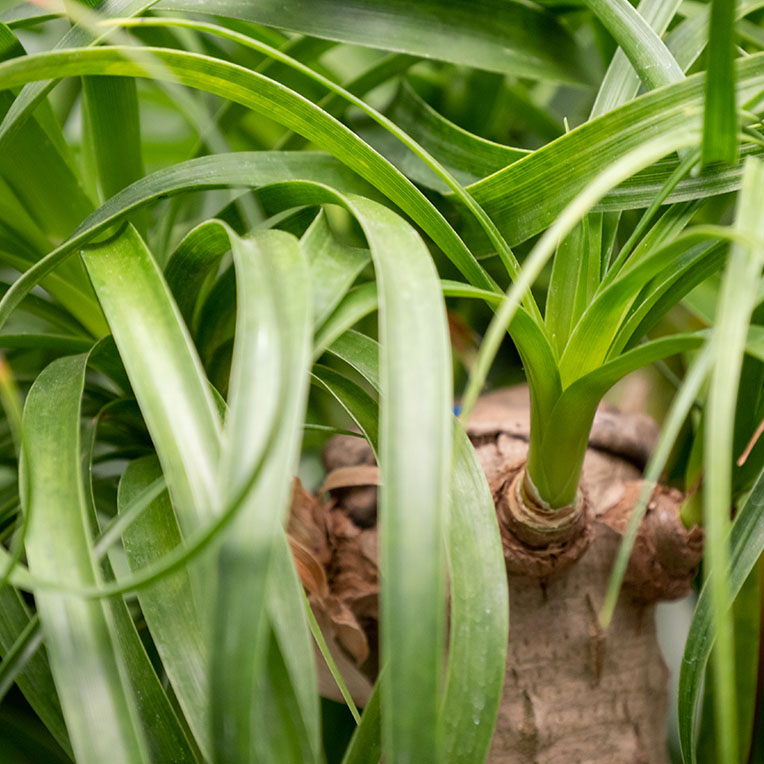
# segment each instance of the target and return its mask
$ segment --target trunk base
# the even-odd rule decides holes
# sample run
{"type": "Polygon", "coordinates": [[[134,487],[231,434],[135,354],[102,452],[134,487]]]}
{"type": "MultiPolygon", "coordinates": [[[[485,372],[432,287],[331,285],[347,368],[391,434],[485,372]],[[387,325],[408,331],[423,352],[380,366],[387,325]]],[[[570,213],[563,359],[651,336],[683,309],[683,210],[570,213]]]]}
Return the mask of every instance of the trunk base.
{"type": "Polygon", "coordinates": [[[654,620],[654,605],[638,601],[626,593],[621,596],[608,632],[602,632],[597,618],[620,537],[606,526],[597,522],[591,544],[582,557],[564,573],[546,581],[510,575],[510,639],[503,697],[488,763],[499,764],[667,764],[666,739],[667,700],[666,687],[668,672],[657,644],[654,620]]]}
{"type": "MultiPolygon", "coordinates": [[[[516,533],[517,513],[509,505],[527,454],[529,423],[527,388],[496,392],[478,400],[468,430],[496,502],[510,589],[510,636],[504,691],[488,762],[492,764],[666,764],[667,672],[656,638],[654,602],[686,595],[702,553],[702,535],[697,528],[687,531],[679,521],[680,492],[659,486],[654,491],[640,528],[611,624],[605,633],[597,621],[620,540],[643,485],[639,478],[655,440],[657,428],[646,416],[622,414],[608,406],[597,411],[583,467],[581,520],[572,534],[540,549],[522,542],[516,533]]],[[[289,529],[291,536],[322,565],[327,577],[307,574],[310,566],[303,564],[303,579],[332,652],[343,658],[342,669],[357,703],[364,705],[378,668],[378,604],[376,498],[379,477],[370,448],[357,438],[338,436],[330,440],[324,455],[329,474],[323,490],[331,496],[324,504],[296,489],[289,529]]],[[[338,690],[319,657],[320,691],[339,700],[338,690]]]]}

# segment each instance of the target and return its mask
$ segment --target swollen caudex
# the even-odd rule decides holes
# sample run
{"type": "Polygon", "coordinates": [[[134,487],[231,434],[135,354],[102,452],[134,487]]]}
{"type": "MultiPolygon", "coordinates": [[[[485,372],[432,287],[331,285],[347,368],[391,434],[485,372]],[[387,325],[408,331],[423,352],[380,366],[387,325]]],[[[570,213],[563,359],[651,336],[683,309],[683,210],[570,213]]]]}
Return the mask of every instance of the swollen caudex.
{"type": "MultiPolygon", "coordinates": [[[[624,414],[603,405],[595,418],[583,467],[580,491],[574,505],[554,512],[537,501],[524,477],[530,427],[526,388],[492,392],[478,401],[467,429],[495,500],[510,590],[510,639],[503,695],[488,764],[636,764],[665,764],[666,669],[655,638],[653,603],[687,594],[703,549],[701,530],[684,528],[678,516],[682,493],[662,486],[655,486],[638,533],[617,606],[607,632],[600,627],[598,619],[617,550],[642,487],[641,471],[655,441],[657,427],[645,416],[624,414]]],[[[323,502],[302,495],[301,512],[293,512],[290,530],[324,565],[329,592],[319,593],[313,581],[311,603],[357,702],[364,705],[378,669],[378,593],[376,502],[379,477],[370,448],[358,438],[338,436],[330,441],[324,454],[328,474],[323,502]]],[[[318,661],[322,692],[336,694],[334,683],[318,661]]]]}

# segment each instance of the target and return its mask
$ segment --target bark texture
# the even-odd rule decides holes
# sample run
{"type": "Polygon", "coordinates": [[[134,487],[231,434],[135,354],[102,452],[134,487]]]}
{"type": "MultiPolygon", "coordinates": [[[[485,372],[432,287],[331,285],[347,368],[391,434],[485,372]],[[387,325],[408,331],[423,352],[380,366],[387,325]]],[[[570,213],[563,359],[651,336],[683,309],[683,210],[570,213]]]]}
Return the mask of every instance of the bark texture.
{"type": "MultiPolygon", "coordinates": [[[[611,626],[603,633],[597,618],[621,537],[642,485],[639,477],[657,436],[655,424],[647,417],[601,407],[594,422],[582,476],[583,515],[569,538],[540,547],[516,528],[516,515],[511,506],[526,457],[529,425],[527,388],[513,388],[482,397],[476,406],[468,430],[493,492],[501,531],[510,588],[510,637],[504,692],[488,762],[502,764],[666,764],[667,671],[655,638],[654,602],[686,595],[703,549],[699,529],[685,530],[677,516],[682,494],[661,486],[655,488],[639,534],[611,626]]],[[[289,529],[302,575],[317,614],[357,702],[364,703],[377,671],[378,607],[376,497],[379,475],[370,450],[362,440],[346,436],[332,439],[324,452],[328,475],[320,502],[297,487],[289,529]]],[[[331,697],[338,697],[333,680],[320,668],[322,692],[331,697]]]]}

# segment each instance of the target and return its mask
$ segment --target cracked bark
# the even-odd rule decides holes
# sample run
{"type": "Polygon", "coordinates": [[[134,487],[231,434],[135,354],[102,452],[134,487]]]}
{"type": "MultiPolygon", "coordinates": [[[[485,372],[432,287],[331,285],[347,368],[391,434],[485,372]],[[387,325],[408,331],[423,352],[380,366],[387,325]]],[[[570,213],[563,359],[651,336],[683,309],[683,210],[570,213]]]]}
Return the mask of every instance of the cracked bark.
{"type": "MultiPolygon", "coordinates": [[[[581,481],[586,503],[585,519],[569,540],[534,549],[518,539],[507,504],[512,481],[521,472],[528,447],[529,418],[526,388],[515,388],[486,395],[476,405],[468,430],[495,498],[507,565],[510,594],[510,639],[503,695],[488,763],[504,764],[666,764],[667,671],[655,637],[654,603],[686,594],[703,550],[700,529],[685,530],[677,516],[682,494],[658,485],[642,523],[611,625],[605,634],[597,619],[622,534],[641,487],[640,475],[656,439],[656,425],[647,417],[601,406],[593,425],[581,481]]],[[[329,472],[324,490],[330,499],[321,503],[298,488],[290,522],[290,535],[324,567],[325,579],[314,571],[306,584],[312,603],[357,702],[364,704],[378,667],[377,652],[378,609],[376,495],[379,478],[370,449],[360,439],[339,436],[331,440],[323,454],[329,472]]],[[[337,688],[318,660],[322,693],[337,698],[337,688]]]]}

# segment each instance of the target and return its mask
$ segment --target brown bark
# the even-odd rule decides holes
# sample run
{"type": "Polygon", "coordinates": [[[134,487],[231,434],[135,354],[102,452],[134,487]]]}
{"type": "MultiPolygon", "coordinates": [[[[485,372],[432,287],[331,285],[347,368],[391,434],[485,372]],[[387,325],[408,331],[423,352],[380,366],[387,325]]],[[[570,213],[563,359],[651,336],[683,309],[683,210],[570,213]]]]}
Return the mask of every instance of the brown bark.
{"type": "MultiPolygon", "coordinates": [[[[518,492],[527,449],[529,425],[527,389],[519,388],[486,395],[478,401],[468,430],[496,501],[510,587],[510,639],[503,697],[488,762],[495,764],[665,764],[666,688],[667,671],[655,637],[654,602],[687,594],[703,548],[699,529],[685,530],[677,516],[682,494],[658,485],[640,529],[613,620],[605,634],[596,618],[603,601],[615,553],[641,486],[640,473],[655,441],[656,427],[646,416],[622,414],[608,406],[599,408],[583,467],[580,516],[565,534],[553,535],[551,543],[521,529],[523,492],[518,492]]],[[[376,494],[379,478],[370,449],[360,439],[340,437],[331,440],[325,452],[328,500],[321,503],[298,490],[289,533],[325,567],[326,579],[314,571],[310,577],[311,600],[358,702],[363,703],[377,671],[378,584],[377,565],[376,494]]],[[[322,692],[337,697],[332,679],[321,671],[322,692]]]]}

